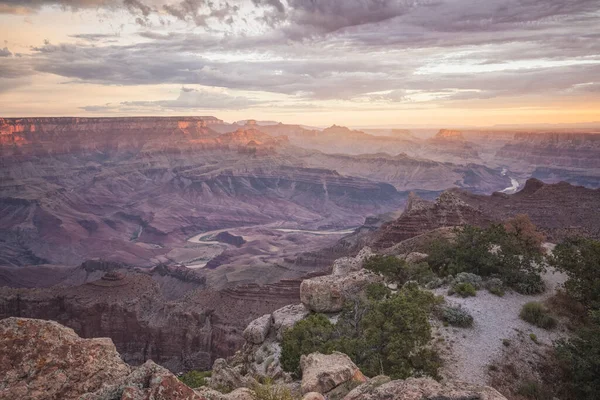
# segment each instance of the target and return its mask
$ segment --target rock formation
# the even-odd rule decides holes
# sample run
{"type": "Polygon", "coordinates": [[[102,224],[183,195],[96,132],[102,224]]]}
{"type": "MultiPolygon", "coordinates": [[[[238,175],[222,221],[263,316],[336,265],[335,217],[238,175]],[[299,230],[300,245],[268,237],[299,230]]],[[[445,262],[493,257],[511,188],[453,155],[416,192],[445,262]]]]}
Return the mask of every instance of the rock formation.
{"type": "Polygon", "coordinates": [[[381,277],[368,271],[357,271],[344,276],[329,275],[305,280],[301,282],[300,291],[300,297],[302,302],[306,307],[315,312],[337,312],[341,311],[345,303],[351,298],[359,293],[366,288],[369,284],[381,281],[381,277]]]}
{"type": "Polygon", "coordinates": [[[589,189],[578,186],[573,186],[564,182],[556,184],[546,184],[536,179],[529,179],[522,190],[512,195],[497,193],[490,196],[478,195],[455,189],[442,193],[434,203],[411,197],[404,212],[398,219],[385,224],[373,234],[371,244],[378,249],[390,247],[408,239],[434,231],[438,228],[457,226],[467,224],[484,227],[494,222],[498,223],[519,214],[527,214],[535,225],[553,240],[558,240],[566,236],[578,234],[595,238],[600,238],[600,221],[597,214],[588,211],[600,207],[600,189],[589,189]]]}
{"type": "Polygon", "coordinates": [[[109,338],[81,339],[70,329],[51,321],[16,318],[0,319],[0,398],[30,400],[54,399],[111,400],[115,399],[128,400],[152,399],[157,400],[203,400],[203,398],[181,382],[167,370],[150,361],[137,368],[133,368],[123,362],[109,338]]]}
{"type": "Polygon", "coordinates": [[[329,355],[317,353],[301,356],[300,364],[302,371],[302,381],[301,388],[303,393],[315,392],[320,393],[325,395],[339,386],[346,383],[365,383],[367,380],[357,367],[346,354],[335,352],[329,355]]]}
{"type": "MultiPolygon", "coordinates": [[[[299,280],[276,285],[241,287],[218,291],[200,289],[191,291],[181,299],[169,302],[162,296],[159,284],[149,273],[114,271],[100,271],[96,280],[74,286],[39,289],[22,289],[0,288],[0,318],[19,317],[51,319],[72,328],[82,337],[110,337],[125,360],[133,364],[140,364],[150,359],[176,372],[192,369],[208,370],[216,358],[233,355],[244,343],[242,332],[248,323],[258,316],[271,312],[288,304],[299,302],[299,280]]],[[[89,262],[84,268],[92,269],[89,262]]]]}
{"type": "MultiPolygon", "coordinates": [[[[0,119],[0,156],[3,161],[0,167],[0,265],[58,264],[73,266],[93,257],[143,266],[179,261],[177,255],[185,251],[186,239],[197,233],[236,226],[253,225],[285,220],[291,215],[299,222],[320,225],[320,221],[335,226],[346,226],[360,223],[366,215],[396,209],[402,205],[403,198],[392,185],[362,178],[341,175],[331,169],[308,167],[298,155],[301,151],[291,147],[285,137],[272,137],[251,126],[221,133],[222,121],[209,117],[141,118],[46,118],[0,119]]],[[[237,247],[244,242],[224,235],[222,240],[237,247]]]]}

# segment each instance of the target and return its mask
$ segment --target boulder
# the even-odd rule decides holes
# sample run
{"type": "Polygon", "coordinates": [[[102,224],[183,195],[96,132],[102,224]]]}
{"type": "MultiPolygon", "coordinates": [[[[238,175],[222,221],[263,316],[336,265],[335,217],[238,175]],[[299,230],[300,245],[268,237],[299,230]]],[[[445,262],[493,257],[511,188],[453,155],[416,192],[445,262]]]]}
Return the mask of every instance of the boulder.
{"type": "Polygon", "coordinates": [[[160,366],[149,360],[122,380],[116,383],[109,382],[103,387],[96,392],[82,395],[78,400],[112,400],[116,398],[123,400],[171,400],[175,399],[188,400],[200,400],[205,398],[184,384],[168,370],[160,366]]]}
{"type": "Polygon", "coordinates": [[[374,255],[373,251],[368,247],[364,247],[358,254],[356,257],[345,257],[337,259],[334,261],[332,269],[332,275],[340,276],[344,276],[350,274],[348,273],[355,272],[361,270],[364,262],[366,260],[374,255]]]}
{"type": "Polygon", "coordinates": [[[412,264],[414,263],[418,263],[428,258],[429,256],[428,254],[416,252],[411,252],[404,257],[405,261],[412,264]]]}
{"type": "Polygon", "coordinates": [[[383,375],[379,375],[370,379],[366,382],[361,384],[349,392],[345,397],[345,399],[349,397],[353,399],[362,399],[364,395],[372,394],[376,388],[384,384],[391,382],[391,379],[387,376],[383,375]]]}
{"type": "Polygon", "coordinates": [[[241,365],[233,367],[229,366],[225,359],[218,359],[214,362],[211,376],[209,379],[209,387],[219,390],[226,389],[231,390],[244,387],[250,387],[257,382],[253,379],[245,376],[241,370],[242,366],[241,365]]]}
{"type": "Polygon", "coordinates": [[[259,344],[263,343],[267,336],[269,332],[271,325],[271,314],[266,314],[249,323],[243,333],[244,338],[249,342],[255,344],[259,344]]]}
{"type": "Polygon", "coordinates": [[[334,352],[329,355],[325,355],[317,352],[301,356],[300,365],[302,372],[302,378],[301,389],[302,393],[315,392],[325,394],[333,390],[337,387],[348,382],[354,382],[359,383],[366,382],[366,378],[348,356],[339,352],[334,352]]]}
{"type": "Polygon", "coordinates": [[[200,400],[205,399],[185,385],[166,369],[150,361],[137,368],[133,368],[123,362],[111,340],[106,338],[82,339],[71,329],[52,321],[18,318],[8,318],[0,321],[0,398],[30,400],[54,398],[58,399],[107,400],[117,399],[126,400],[144,400],[148,399],[161,400],[179,399],[186,400],[200,400]]]}
{"type": "Polygon", "coordinates": [[[325,400],[325,398],[322,394],[315,392],[308,392],[310,393],[306,393],[302,398],[302,400],[325,400]]]}
{"type": "Polygon", "coordinates": [[[344,397],[344,400],[383,400],[385,399],[404,400],[442,399],[447,400],[508,400],[493,388],[485,386],[478,386],[460,382],[447,382],[443,384],[429,378],[410,378],[405,380],[397,380],[379,385],[370,385],[370,382],[359,386],[344,397]]]}
{"type": "Polygon", "coordinates": [[[289,305],[279,309],[273,312],[272,316],[273,320],[273,328],[276,330],[277,340],[282,340],[282,335],[285,330],[291,328],[298,322],[303,319],[309,314],[309,310],[302,304],[295,305],[289,305]]]}
{"type": "Polygon", "coordinates": [[[358,295],[368,284],[382,281],[382,277],[365,270],[351,273],[345,276],[328,275],[305,280],[300,284],[300,297],[303,304],[312,311],[319,312],[337,312],[341,311],[345,302],[350,299],[358,295]]]}
{"type": "Polygon", "coordinates": [[[230,393],[224,396],[224,399],[229,400],[255,400],[255,396],[253,391],[247,388],[240,388],[236,389],[230,393]]]}

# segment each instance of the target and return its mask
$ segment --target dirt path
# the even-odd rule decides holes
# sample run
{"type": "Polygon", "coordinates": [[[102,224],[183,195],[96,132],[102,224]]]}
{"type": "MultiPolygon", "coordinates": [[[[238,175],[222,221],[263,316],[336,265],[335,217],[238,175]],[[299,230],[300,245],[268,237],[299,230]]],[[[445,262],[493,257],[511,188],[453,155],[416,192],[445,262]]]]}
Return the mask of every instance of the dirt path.
{"type": "Polygon", "coordinates": [[[518,329],[526,334],[533,333],[537,336],[539,341],[549,344],[561,335],[557,332],[548,331],[536,327],[520,319],[519,314],[522,306],[526,303],[532,301],[543,301],[553,295],[556,291],[557,286],[565,281],[565,275],[550,271],[543,276],[547,288],[546,292],[540,295],[530,296],[521,295],[514,292],[508,292],[502,297],[495,296],[486,290],[479,290],[476,297],[464,298],[453,296],[447,296],[447,287],[438,289],[433,292],[439,295],[444,295],[449,305],[461,306],[473,316],[474,323],[472,328],[460,328],[436,326],[435,334],[444,339],[442,355],[445,361],[442,374],[446,377],[476,384],[485,384],[487,380],[487,367],[502,350],[503,339],[510,339],[516,337],[518,329]]]}

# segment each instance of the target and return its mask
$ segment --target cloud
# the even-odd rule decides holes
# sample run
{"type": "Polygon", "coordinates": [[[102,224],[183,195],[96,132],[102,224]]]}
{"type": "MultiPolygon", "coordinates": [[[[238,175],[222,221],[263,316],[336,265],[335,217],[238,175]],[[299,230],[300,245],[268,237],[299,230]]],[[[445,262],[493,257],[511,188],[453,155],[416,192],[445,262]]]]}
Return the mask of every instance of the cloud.
{"type": "Polygon", "coordinates": [[[83,8],[113,7],[119,5],[120,0],[0,0],[0,13],[13,14],[25,14],[34,12],[44,6],[59,6],[65,9],[77,10],[83,8]]]}
{"type": "Polygon", "coordinates": [[[227,21],[227,23],[233,23],[232,17],[239,11],[239,6],[228,2],[221,3],[208,0],[184,0],[175,4],[164,4],[162,7],[166,13],[182,21],[191,22],[198,26],[208,26],[209,20],[214,19],[218,21],[227,21]]]}
{"type": "Polygon", "coordinates": [[[119,35],[117,34],[92,33],[90,34],[79,34],[71,35],[68,37],[84,40],[90,42],[98,42],[102,41],[111,40],[119,37],[119,35]]]}
{"type": "Polygon", "coordinates": [[[148,17],[152,11],[152,8],[150,7],[138,0],[124,0],[123,3],[129,10],[133,13],[141,12],[144,17],[148,17]]]}
{"type": "MultiPolygon", "coordinates": [[[[596,82],[600,72],[600,33],[596,32],[600,21],[596,0],[492,0],[488,1],[470,0],[259,0],[233,1],[185,0],[121,0],[105,2],[105,7],[121,6],[131,13],[146,27],[116,43],[110,43],[104,34],[74,34],[75,43],[47,44],[36,47],[17,64],[0,65],[0,74],[49,73],[77,82],[105,85],[148,85],[171,84],[184,86],[178,99],[156,102],[134,102],[112,105],[112,109],[130,107],[165,109],[209,107],[200,100],[222,92],[196,92],[189,85],[223,88],[230,91],[269,92],[286,96],[291,103],[320,104],[324,102],[389,103],[390,107],[413,101],[450,102],[516,96],[557,95],[568,93],[584,96],[597,93],[594,86],[584,85],[596,82]],[[156,26],[156,17],[179,20],[193,26],[174,22],[172,26],[156,26]]],[[[256,100],[229,96],[214,103],[234,108],[252,106],[256,100]]],[[[89,0],[69,3],[99,4],[100,0],[89,0]]],[[[25,5],[52,3],[29,0],[25,5]]]]}
{"type": "Polygon", "coordinates": [[[122,102],[118,104],[109,104],[83,107],[82,109],[91,112],[114,112],[153,111],[157,112],[187,110],[237,110],[250,108],[262,104],[263,102],[246,97],[240,96],[233,96],[226,93],[187,88],[183,87],[180,92],[179,96],[173,100],[145,101],[132,101],[122,102]]]}
{"type": "Polygon", "coordinates": [[[6,47],[2,49],[0,47],[0,57],[11,57],[13,55],[11,51],[6,47]]]}

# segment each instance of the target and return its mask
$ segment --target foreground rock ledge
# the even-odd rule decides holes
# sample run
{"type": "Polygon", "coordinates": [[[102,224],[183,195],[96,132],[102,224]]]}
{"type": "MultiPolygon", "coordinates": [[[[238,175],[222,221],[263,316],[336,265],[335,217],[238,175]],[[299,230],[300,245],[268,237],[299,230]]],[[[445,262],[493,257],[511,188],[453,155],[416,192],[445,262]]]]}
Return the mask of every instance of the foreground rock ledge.
{"type": "Polygon", "coordinates": [[[150,361],[139,367],[134,368],[123,362],[111,340],[106,338],[90,339],[82,339],[71,329],[52,321],[17,318],[8,318],[0,321],[0,399],[39,400],[43,399],[122,400],[206,400],[182,383],[169,371],[150,361]]]}

